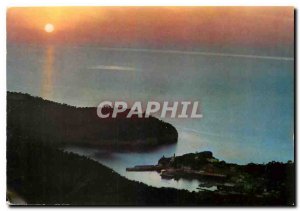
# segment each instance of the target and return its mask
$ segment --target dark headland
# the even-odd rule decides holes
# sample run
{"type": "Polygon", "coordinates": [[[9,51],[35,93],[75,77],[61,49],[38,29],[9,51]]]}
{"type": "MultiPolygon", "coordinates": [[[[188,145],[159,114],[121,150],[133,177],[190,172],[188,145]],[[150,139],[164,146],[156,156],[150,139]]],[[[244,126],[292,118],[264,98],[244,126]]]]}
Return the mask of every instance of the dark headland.
{"type": "Polygon", "coordinates": [[[187,179],[197,179],[202,183],[199,189],[203,189],[215,187],[215,193],[226,195],[229,194],[241,194],[239,195],[251,194],[259,198],[263,198],[267,196],[275,198],[283,194],[287,194],[292,199],[294,187],[294,164],[291,160],[288,163],[272,162],[265,164],[260,164],[250,163],[246,165],[242,165],[227,163],[214,157],[212,152],[208,151],[204,151],[202,152],[190,153],[179,156],[165,157],[161,157],[156,165],[149,165],[145,166],[141,165],[125,169],[128,171],[158,171],[163,179],[173,179],[178,180],[182,178],[187,179]]]}
{"type": "MultiPolygon", "coordinates": [[[[79,108],[63,104],[56,103],[37,97],[33,97],[27,94],[7,92],[7,123],[8,133],[16,134],[21,133],[36,139],[59,145],[76,145],[94,147],[98,147],[102,149],[123,150],[148,150],[162,145],[176,143],[178,138],[177,130],[170,124],[162,121],[154,117],[144,118],[137,118],[137,115],[134,115],[130,118],[125,118],[129,110],[122,113],[118,114],[117,118],[108,118],[102,119],[97,116],[97,107],[79,108]]],[[[104,107],[105,112],[109,112],[113,108],[104,107]]]]}

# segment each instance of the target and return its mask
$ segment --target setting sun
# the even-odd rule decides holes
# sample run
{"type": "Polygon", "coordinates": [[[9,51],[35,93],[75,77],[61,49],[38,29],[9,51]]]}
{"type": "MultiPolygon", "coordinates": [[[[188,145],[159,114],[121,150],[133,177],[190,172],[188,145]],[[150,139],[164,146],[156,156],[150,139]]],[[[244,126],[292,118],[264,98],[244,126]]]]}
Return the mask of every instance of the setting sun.
{"type": "Polygon", "coordinates": [[[48,33],[50,33],[54,31],[54,29],[55,29],[53,24],[48,23],[48,25],[47,23],[44,27],[44,30],[48,33]]]}

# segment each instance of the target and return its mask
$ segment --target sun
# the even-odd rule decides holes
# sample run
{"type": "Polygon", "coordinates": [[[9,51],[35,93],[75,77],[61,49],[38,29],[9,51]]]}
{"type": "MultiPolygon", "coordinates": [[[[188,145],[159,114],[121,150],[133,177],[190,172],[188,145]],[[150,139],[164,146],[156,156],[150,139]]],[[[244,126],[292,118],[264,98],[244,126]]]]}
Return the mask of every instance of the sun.
{"type": "Polygon", "coordinates": [[[55,29],[54,25],[50,23],[48,23],[44,26],[44,30],[48,33],[50,33],[54,31],[55,29]]]}

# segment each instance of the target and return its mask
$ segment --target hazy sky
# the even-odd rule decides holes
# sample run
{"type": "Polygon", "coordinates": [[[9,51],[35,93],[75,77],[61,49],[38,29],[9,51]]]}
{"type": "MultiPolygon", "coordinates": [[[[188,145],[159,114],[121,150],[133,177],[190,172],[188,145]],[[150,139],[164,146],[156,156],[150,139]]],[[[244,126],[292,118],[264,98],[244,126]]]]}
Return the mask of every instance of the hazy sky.
{"type": "Polygon", "coordinates": [[[247,47],[274,46],[293,46],[294,32],[294,9],[290,7],[170,7],[52,7],[46,7],[42,8],[34,7],[26,8],[9,8],[7,11],[7,23],[8,39],[9,43],[59,43],[82,44],[96,44],[111,47],[127,47],[136,46],[160,48],[176,47],[183,48],[197,47],[205,45],[212,46],[243,46],[247,47]],[[55,30],[51,33],[45,33],[44,26],[48,23],[53,24],[55,30]]]}

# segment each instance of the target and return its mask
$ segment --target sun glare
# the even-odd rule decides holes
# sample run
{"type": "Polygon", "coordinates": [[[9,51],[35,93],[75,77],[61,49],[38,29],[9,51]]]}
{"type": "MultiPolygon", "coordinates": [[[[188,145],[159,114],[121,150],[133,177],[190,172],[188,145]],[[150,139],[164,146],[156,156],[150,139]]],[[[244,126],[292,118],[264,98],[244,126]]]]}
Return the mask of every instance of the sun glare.
{"type": "Polygon", "coordinates": [[[50,33],[54,31],[54,29],[55,29],[53,24],[48,23],[48,25],[47,23],[44,27],[44,30],[48,33],[50,33]]]}

